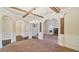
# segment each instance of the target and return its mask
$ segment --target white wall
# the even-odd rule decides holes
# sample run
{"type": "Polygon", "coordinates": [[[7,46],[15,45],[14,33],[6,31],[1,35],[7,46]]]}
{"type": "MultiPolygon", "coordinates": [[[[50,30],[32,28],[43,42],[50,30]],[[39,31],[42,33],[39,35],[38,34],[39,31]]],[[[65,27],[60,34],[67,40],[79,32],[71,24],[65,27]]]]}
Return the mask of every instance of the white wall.
{"type": "Polygon", "coordinates": [[[14,18],[13,14],[2,8],[0,8],[0,19],[1,25],[0,26],[1,32],[0,32],[2,35],[2,39],[0,39],[2,41],[3,40],[12,39],[11,42],[14,42],[16,39],[14,35],[14,28],[13,25],[15,16],[14,18]],[[4,17],[5,16],[7,17],[4,17]]]}
{"type": "Polygon", "coordinates": [[[24,37],[30,36],[29,35],[29,23],[28,22],[24,22],[24,27],[23,31],[24,29],[23,36],[24,37]]]}
{"type": "Polygon", "coordinates": [[[49,19],[45,21],[44,24],[43,29],[44,27],[43,32],[44,30],[44,34],[51,34],[49,31],[49,26],[52,25],[52,32],[53,30],[52,35],[54,32],[53,28],[54,30],[54,28],[58,28],[58,20],[56,19],[50,19],[52,20],[49,19]]]}
{"type": "Polygon", "coordinates": [[[13,27],[12,29],[13,25],[10,17],[6,16],[2,16],[2,30],[3,36],[3,40],[11,39],[11,36],[10,36],[13,32],[13,27]]]}
{"type": "Polygon", "coordinates": [[[64,42],[65,46],[73,49],[79,50],[79,25],[78,27],[79,23],[79,8],[71,8],[68,13],[65,17],[65,29],[64,42]]]}
{"type": "Polygon", "coordinates": [[[78,50],[79,52],[79,25],[78,27],[79,23],[79,8],[70,8],[67,12],[65,16],[65,17],[64,21],[65,19],[64,24],[64,35],[63,37],[60,33],[59,35],[61,35],[61,38],[59,40],[60,43],[58,44],[72,49],[78,50]]]}
{"type": "Polygon", "coordinates": [[[1,22],[2,24],[1,18],[1,14],[0,16],[0,48],[2,48],[2,30],[1,27],[2,29],[1,25],[2,26],[1,22]]]}

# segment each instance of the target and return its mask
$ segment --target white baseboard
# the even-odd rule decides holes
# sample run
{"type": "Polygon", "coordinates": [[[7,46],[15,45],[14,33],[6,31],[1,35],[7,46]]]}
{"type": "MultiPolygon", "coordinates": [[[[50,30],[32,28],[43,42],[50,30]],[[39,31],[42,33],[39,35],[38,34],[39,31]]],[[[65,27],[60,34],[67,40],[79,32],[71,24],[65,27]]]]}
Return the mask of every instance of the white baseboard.
{"type": "Polygon", "coordinates": [[[79,36],[77,35],[66,35],[64,36],[65,40],[64,39],[65,43],[64,41],[65,47],[66,47],[76,50],[78,50],[79,52],[79,36]]]}
{"type": "Polygon", "coordinates": [[[64,41],[63,43],[64,38],[64,35],[62,34],[58,34],[58,44],[62,46],[64,46],[64,41]]]}
{"type": "Polygon", "coordinates": [[[61,47],[62,46],[73,49],[79,51],[79,36],[77,35],[65,35],[59,34],[58,43],[61,47]]]}
{"type": "Polygon", "coordinates": [[[43,33],[39,32],[38,36],[38,40],[39,39],[43,40],[43,33]]]}
{"type": "Polygon", "coordinates": [[[2,33],[0,33],[0,48],[4,47],[2,45],[2,33]]]}

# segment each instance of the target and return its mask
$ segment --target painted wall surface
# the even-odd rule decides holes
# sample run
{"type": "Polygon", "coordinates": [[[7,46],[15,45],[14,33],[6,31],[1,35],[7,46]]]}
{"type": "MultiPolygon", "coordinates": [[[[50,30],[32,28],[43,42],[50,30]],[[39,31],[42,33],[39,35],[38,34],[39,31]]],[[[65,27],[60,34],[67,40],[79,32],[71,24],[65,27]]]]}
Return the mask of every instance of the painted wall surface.
{"type": "Polygon", "coordinates": [[[64,28],[65,26],[64,33],[65,31],[64,38],[64,46],[77,50],[79,50],[79,8],[73,8],[69,9],[69,10],[65,16],[65,25],[64,28]]]}
{"type": "Polygon", "coordinates": [[[10,39],[13,32],[13,25],[11,20],[10,17],[6,16],[3,16],[2,19],[2,28],[3,40],[5,40],[10,39]]]}
{"type": "MultiPolygon", "coordinates": [[[[14,26],[13,28],[14,24],[13,26],[15,16],[10,12],[9,12],[3,8],[0,8],[0,23],[1,21],[0,25],[1,23],[0,28],[1,31],[0,34],[1,37],[0,42],[2,42],[2,40],[3,40],[11,39],[11,43],[12,42],[16,41],[16,38],[14,32],[15,34],[14,30],[14,26]],[[3,16],[8,16],[6,17],[3,16]]],[[[0,45],[1,46],[3,44],[0,44],[0,45]]]]}
{"type": "Polygon", "coordinates": [[[44,27],[43,32],[44,30],[44,34],[51,34],[49,30],[52,30],[52,35],[54,32],[54,28],[58,28],[58,20],[56,19],[49,20],[49,19],[45,21],[44,24],[43,29],[44,27]]]}
{"type": "Polygon", "coordinates": [[[24,22],[23,33],[24,34],[21,36],[26,37],[29,35],[29,23],[28,22],[24,22]]]}
{"type": "Polygon", "coordinates": [[[1,27],[2,25],[1,22],[2,24],[1,19],[1,14],[0,16],[0,48],[2,48],[2,30],[1,27]]]}

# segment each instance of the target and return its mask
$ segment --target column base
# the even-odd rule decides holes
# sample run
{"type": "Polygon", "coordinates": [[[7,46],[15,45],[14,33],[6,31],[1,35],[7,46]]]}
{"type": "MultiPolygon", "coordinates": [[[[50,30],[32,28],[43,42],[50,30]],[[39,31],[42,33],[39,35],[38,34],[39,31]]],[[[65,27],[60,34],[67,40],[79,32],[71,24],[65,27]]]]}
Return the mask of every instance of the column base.
{"type": "Polygon", "coordinates": [[[38,39],[43,40],[43,33],[39,32],[38,35],[38,39]]]}

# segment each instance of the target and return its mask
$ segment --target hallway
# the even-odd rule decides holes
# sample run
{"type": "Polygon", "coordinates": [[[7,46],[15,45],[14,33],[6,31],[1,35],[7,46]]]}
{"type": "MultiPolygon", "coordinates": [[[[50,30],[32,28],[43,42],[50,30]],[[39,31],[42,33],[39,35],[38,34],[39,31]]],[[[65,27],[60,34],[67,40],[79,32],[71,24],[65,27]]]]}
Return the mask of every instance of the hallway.
{"type": "Polygon", "coordinates": [[[1,49],[0,50],[0,51],[4,51],[3,52],[5,51],[10,52],[70,52],[74,51],[74,50],[62,47],[58,45],[57,44],[58,37],[55,35],[51,36],[53,35],[44,35],[44,40],[33,39],[27,40],[29,39],[26,40],[18,41],[14,43],[10,44],[6,46],[1,49]]]}

